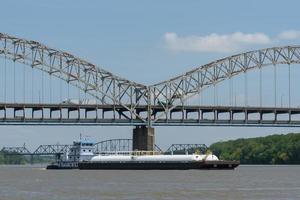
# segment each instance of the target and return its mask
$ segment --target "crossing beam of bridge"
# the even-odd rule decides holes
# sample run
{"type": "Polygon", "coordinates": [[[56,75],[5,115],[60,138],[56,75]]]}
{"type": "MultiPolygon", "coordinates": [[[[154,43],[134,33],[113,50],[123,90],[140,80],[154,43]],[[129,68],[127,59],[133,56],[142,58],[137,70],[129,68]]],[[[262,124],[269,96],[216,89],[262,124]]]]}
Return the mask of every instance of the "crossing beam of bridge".
{"type": "Polygon", "coordinates": [[[145,126],[136,126],[133,130],[133,150],[152,151],[154,151],[155,138],[154,133],[154,128],[145,126]]]}
{"type": "Polygon", "coordinates": [[[190,153],[194,153],[198,150],[199,152],[200,150],[202,154],[205,154],[208,148],[205,144],[172,144],[167,150],[165,153],[168,154],[174,154],[190,153]]]}
{"type": "Polygon", "coordinates": [[[1,150],[1,152],[4,152],[4,154],[15,155],[31,155],[31,152],[24,146],[26,145],[19,147],[3,147],[1,150]]]}
{"type": "MultiPolygon", "coordinates": [[[[112,125],[123,125],[136,126],[133,131],[133,149],[144,150],[154,150],[154,131],[152,127],[159,126],[248,126],[273,126],[300,127],[300,108],[296,105],[292,106],[291,83],[291,73],[290,64],[300,65],[300,45],[275,47],[245,52],[220,59],[197,67],[176,77],[151,85],[140,84],[117,76],[91,63],[66,52],[48,47],[36,41],[19,38],[2,33],[0,33],[0,58],[4,58],[3,68],[4,100],[0,105],[0,125],[112,125]],[[262,84],[262,69],[268,66],[273,66],[274,72],[274,107],[263,107],[263,94],[269,99],[270,95],[264,94],[262,84]],[[255,69],[259,70],[259,106],[251,107],[248,101],[248,84],[247,73],[255,69]],[[245,83],[244,98],[245,102],[244,106],[233,106],[233,95],[232,78],[244,75],[245,83]],[[277,65],[288,65],[287,90],[281,96],[281,108],[277,104],[277,65]],[[63,88],[60,83],[60,100],[52,102],[52,76],[67,84],[68,94],[62,95],[63,88]],[[225,84],[225,80],[229,82],[229,106],[218,105],[218,84],[225,84]],[[209,88],[214,88],[214,105],[197,105],[198,95],[202,102],[203,91],[209,88]],[[44,76],[45,72],[49,78],[49,84],[48,88],[49,98],[44,98],[44,76]],[[41,71],[41,87],[35,87],[34,70],[41,71]],[[69,96],[69,86],[78,91],[78,101],[72,101],[69,96]],[[13,72],[13,81],[8,81],[6,60],[12,61],[12,68],[8,72],[13,72]],[[25,86],[31,84],[32,96],[32,103],[26,102],[26,90],[25,86]],[[25,64],[32,69],[31,81],[26,80],[25,64]],[[81,100],[81,93],[96,101],[92,104],[81,100]],[[18,83],[23,82],[23,100],[18,100],[22,92],[18,92],[18,83]],[[16,63],[24,65],[23,73],[15,70],[16,63]],[[11,98],[6,92],[12,82],[14,83],[11,98]],[[288,106],[284,107],[282,101],[285,93],[288,98],[288,106]],[[23,81],[16,82],[16,72],[23,75],[23,81]],[[61,100],[63,96],[68,97],[66,102],[61,100]],[[37,92],[33,89],[38,89],[39,100],[37,102],[37,92]],[[40,100],[40,89],[42,95],[40,100]]],[[[292,82],[295,88],[299,85],[292,82]]]]}

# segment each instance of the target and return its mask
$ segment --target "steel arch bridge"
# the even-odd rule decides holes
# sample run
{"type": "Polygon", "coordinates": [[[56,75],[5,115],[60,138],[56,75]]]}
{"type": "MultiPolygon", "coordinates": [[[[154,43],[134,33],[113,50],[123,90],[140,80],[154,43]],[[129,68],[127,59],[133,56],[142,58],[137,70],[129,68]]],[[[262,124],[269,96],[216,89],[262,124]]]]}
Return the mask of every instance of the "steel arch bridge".
{"type": "MultiPolygon", "coordinates": [[[[133,140],[131,139],[109,139],[111,140],[106,140],[99,142],[94,145],[94,153],[98,154],[104,153],[102,154],[109,153],[119,152],[121,151],[125,153],[132,152],[133,150],[133,140]]],[[[154,150],[159,152],[163,152],[161,148],[155,144],[154,146],[154,150]]]]}
{"type": "Polygon", "coordinates": [[[99,142],[94,145],[95,147],[95,153],[108,152],[125,151],[132,151],[132,139],[109,139],[111,140],[106,140],[99,142]]]}
{"type": "Polygon", "coordinates": [[[261,69],[268,66],[300,64],[300,46],[286,46],[269,48],[251,51],[231,56],[203,65],[177,77],[155,84],[147,86],[117,76],[93,64],[66,52],[54,49],[35,41],[27,40],[0,33],[0,55],[5,61],[10,60],[40,71],[64,81],[67,85],[71,85],[96,99],[97,103],[87,104],[67,102],[51,103],[41,102],[37,103],[31,102],[0,102],[0,124],[5,125],[125,125],[134,126],[138,125],[153,126],[167,126],[176,125],[183,126],[194,125],[251,126],[300,126],[300,120],[294,120],[292,116],[300,114],[300,108],[291,106],[285,107],[271,106],[267,107],[259,106],[241,106],[191,105],[187,101],[207,89],[232,78],[256,69],[261,69]],[[259,117],[254,120],[248,118],[249,114],[256,113],[259,117]],[[221,113],[229,114],[225,120],[218,117],[221,113]],[[271,112],[274,116],[271,120],[263,117],[271,112]],[[286,119],[282,120],[277,118],[281,114],[288,115],[286,119]],[[234,117],[241,112],[245,116],[241,119],[234,117]],[[211,118],[204,117],[210,112],[211,118]],[[174,117],[178,112],[180,116],[174,117]]]}
{"type": "MultiPolygon", "coordinates": [[[[44,155],[42,156],[54,155],[58,157],[69,152],[73,145],[67,144],[52,144],[40,145],[33,151],[32,152],[27,149],[24,143],[24,145],[22,146],[10,147],[3,147],[0,151],[7,155],[32,155],[30,156],[37,155],[39,156],[44,155]]],[[[104,154],[118,152],[120,151],[125,152],[131,152],[133,151],[132,146],[132,139],[109,139],[111,140],[106,140],[95,143],[93,147],[94,148],[93,153],[98,154],[104,154]]],[[[155,150],[161,152],[163,152],[156,144],[155,146],[155,150]]],[[[178,148],[175,150],[179,150],[178,148]]]]}
{"type": "Polygon", "coordinates": [[[166,150],[165,154],[174,154],[190,153],[190,154],[195,153],[195,151],[199,150],[202,154],[205,154],[208,149],[208,147],[204,144],[173,144],[166,150]]]}

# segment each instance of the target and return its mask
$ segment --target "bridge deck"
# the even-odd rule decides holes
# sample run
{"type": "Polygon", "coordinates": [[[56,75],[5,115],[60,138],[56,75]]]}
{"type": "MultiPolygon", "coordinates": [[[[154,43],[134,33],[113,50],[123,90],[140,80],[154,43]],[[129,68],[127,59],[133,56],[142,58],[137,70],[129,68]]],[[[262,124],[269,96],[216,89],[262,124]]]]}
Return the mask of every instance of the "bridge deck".
{"type": "MultiPolygon", "coordinates": [[[[125,125],[129,126],[138,125],[147,125],[146,119],[147,109],[147,105],[139,105],[134,108],[136,113],[145,113],[145,119],[134,118],[122,105],[97,105],[59,104],[32,104],[30,103],[20,104],[0,103],[0,125],[121,125],[125,125]]],[[[247,107],[225,106],[177,106],[170,111],[168,115],[164,114],[165,109],[160,105],[151,106],[153,126],[187,126],[191,125],[198,126],[214,125],[219,126],[290,126],[300,126],[300,108],[276,107],[247,107]]]]}

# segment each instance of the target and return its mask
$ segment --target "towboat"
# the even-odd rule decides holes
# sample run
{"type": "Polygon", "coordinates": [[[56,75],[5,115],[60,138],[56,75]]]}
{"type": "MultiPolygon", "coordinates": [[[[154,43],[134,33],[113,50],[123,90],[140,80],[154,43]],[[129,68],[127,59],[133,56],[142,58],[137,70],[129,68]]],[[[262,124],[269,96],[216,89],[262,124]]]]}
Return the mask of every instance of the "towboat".
{"type": "Polygon", "coordinates": [[[69,150],[70,151],[65,152],[62,158],[63,159],[58,159],[57,161],[50,164],[45,168],[48,169],[78,169],[78,162],[81,161],[85,160],[89,160],[94,156],[95,156],[93,152],[94,150],[94,142],[89,140],[85,138],[86,139],[81,139],[78,141],[74,141],[73,144],[69,150]]]}

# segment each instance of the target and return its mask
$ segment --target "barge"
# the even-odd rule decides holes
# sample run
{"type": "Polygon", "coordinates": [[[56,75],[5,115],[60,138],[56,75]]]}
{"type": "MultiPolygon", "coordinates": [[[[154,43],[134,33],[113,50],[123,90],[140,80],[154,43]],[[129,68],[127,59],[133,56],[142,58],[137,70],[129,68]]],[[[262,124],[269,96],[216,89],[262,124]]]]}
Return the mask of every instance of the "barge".
{"type": "Polygon", "coordinates": [[[124,151],[100,152],[97,154],[94,153],[95,143],[86,139],[80,139],[79,141],[75,141],[70,149],[64,154],[63,158],[47,166],[47,169],[69,169],[92,170],[177,170],[200,169],[227,169],[231,170],[236,168],[240,164],[239,161],[229,161],[219,160],[217,156],[211,153],[203,154],[195,153],[193,154],[167,155],[162,152],[150,151],[124,151]]]}
{"type": "Polygon", "coordinates": [[[239,161],[229,161],[219,160],[216,156],[212,154],[204,155],[193,154],[191,155],[99,155],[95,156],[89,161],[80,161],[78,164],[78,168],[82,170],[178,170],[201,169],[227,169],[231,170],[236,168],[239,164],[239,161]]]}

